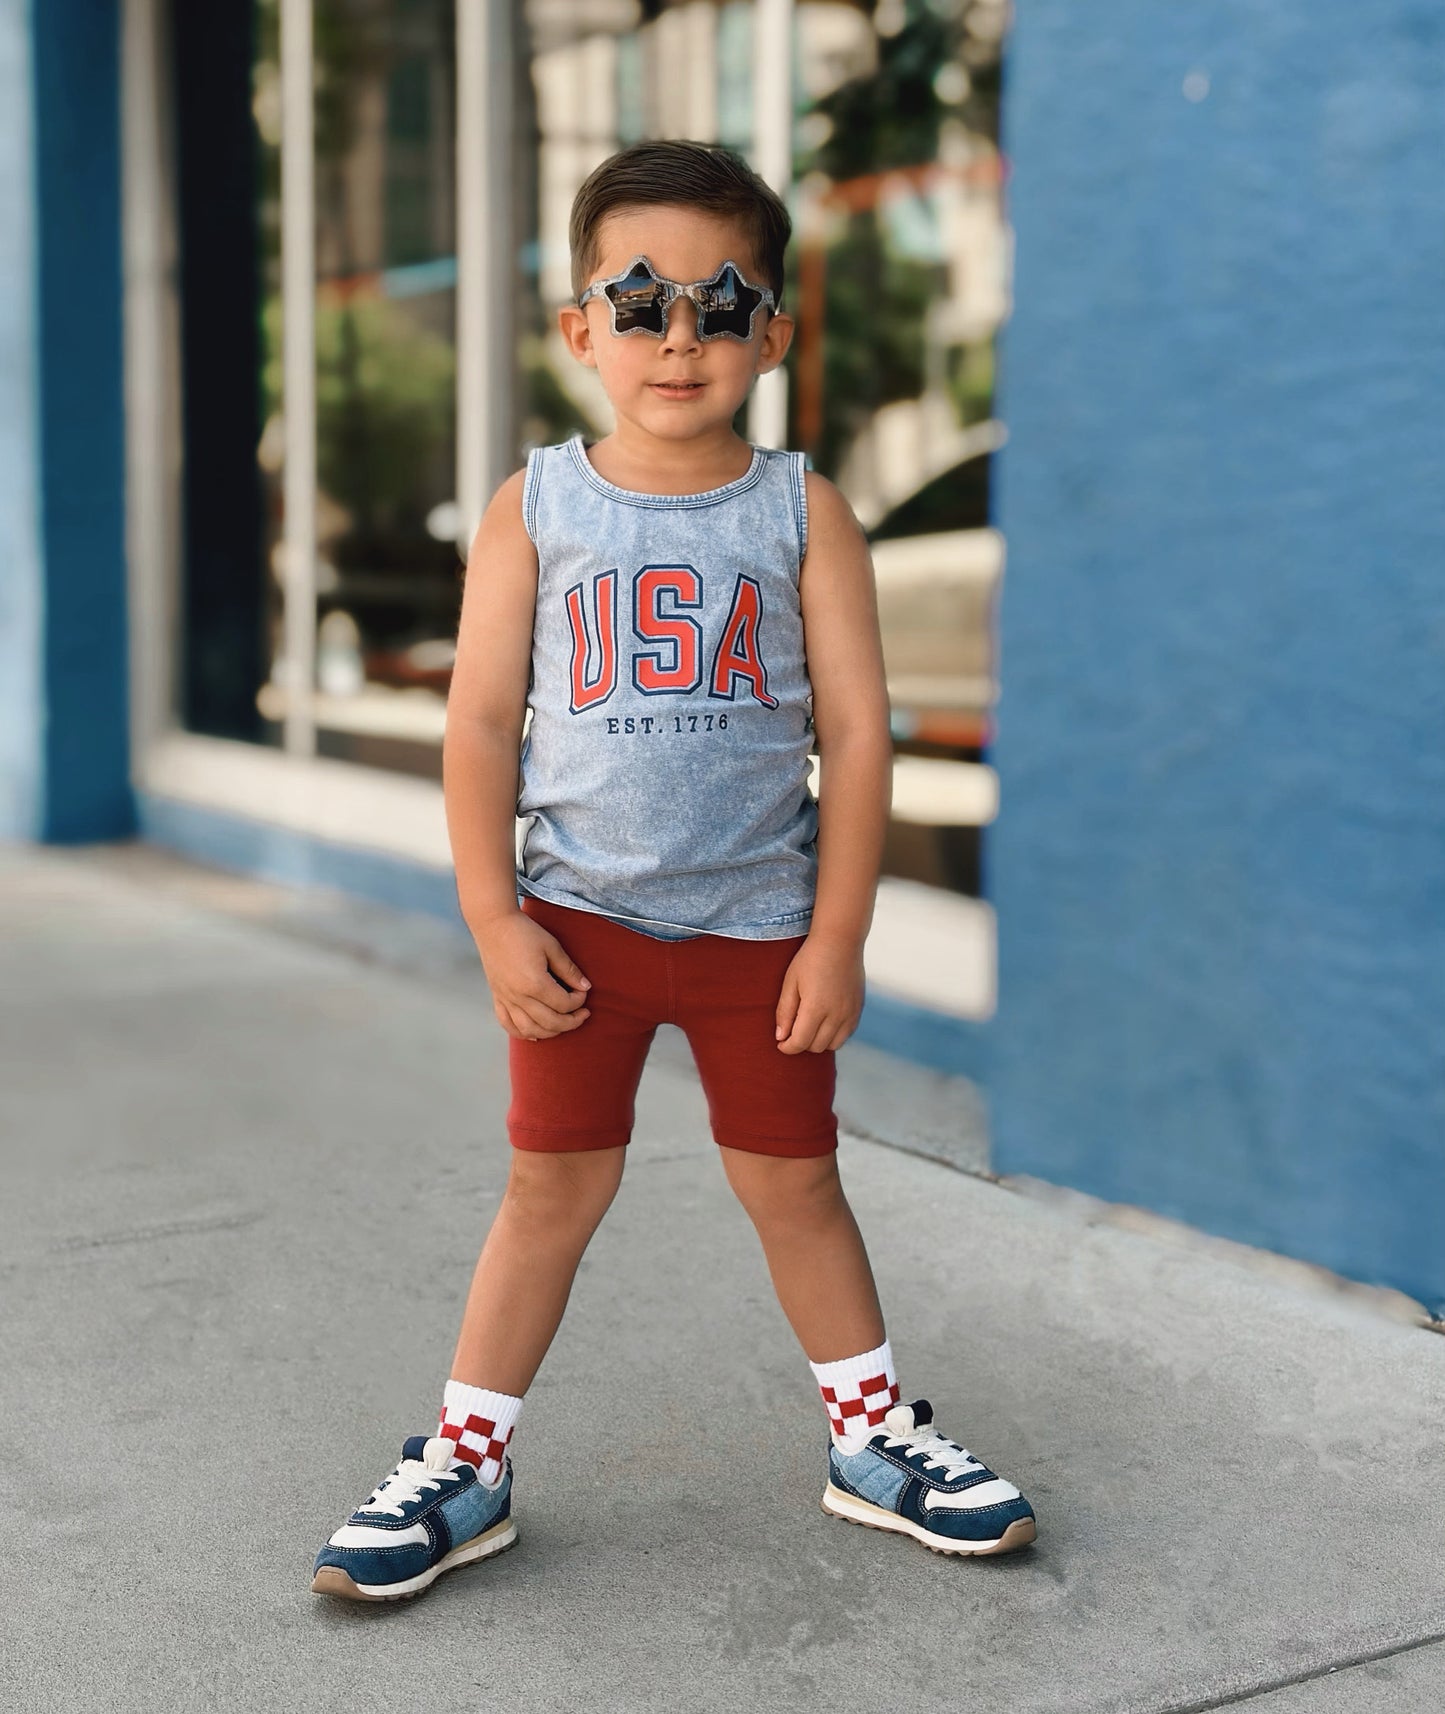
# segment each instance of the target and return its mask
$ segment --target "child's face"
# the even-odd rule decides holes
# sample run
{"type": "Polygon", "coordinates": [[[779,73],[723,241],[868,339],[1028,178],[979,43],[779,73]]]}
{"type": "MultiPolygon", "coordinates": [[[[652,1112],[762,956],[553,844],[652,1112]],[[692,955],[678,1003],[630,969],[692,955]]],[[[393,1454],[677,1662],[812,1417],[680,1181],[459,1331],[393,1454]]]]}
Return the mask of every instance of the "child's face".
{"type": "MultiPolygon", "coordinates": [[[[792,337],[792,317],[760,308],[755,316],[751,339],[745,343],[729,338],[698,340],[695,305],[683,296],[673,300],[662,339],[641,332],[619,337],[611,333],[610,308],[599,293],[583,310],[571,305],[559,310],[559,326],[574,356],[597,371],[618,417],[662,440],[683,441],[729,425],[757,375],[777,367],[792,337]],[[697,384],[685,391],[669,390],[664,383],[683,379],[697,384]]],[[[599,257],[588,283],[620,273],[636,255],[645,255],[659,275],[682,284],[708,279],[730,258],[752,283],[765,284],[746,238],[735,223],[686,206],[643,206],[612,211],[599,228],[599,257]]]]}

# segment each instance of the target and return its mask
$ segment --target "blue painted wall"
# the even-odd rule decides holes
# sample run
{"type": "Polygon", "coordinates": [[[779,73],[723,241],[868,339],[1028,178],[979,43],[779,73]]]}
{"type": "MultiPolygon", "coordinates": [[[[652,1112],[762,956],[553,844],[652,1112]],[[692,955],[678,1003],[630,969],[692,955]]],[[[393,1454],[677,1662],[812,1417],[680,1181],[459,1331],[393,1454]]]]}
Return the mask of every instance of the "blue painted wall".
{"type": "Polygon", "coordinates": [[[36,495],[39,463],[35,341],[32,78],[29,8],[25,0],[0,0],[0,235],[0,438],[0,838],[32,837],[41,823],[43,702],[40,651],[43,617],[43,560],[36,495]]]}
{"type": "Polygon", "coordinates": [[[119,19],[119,0],[46,0],[33,8],[38,234],[42,524],[46,562],[45,676],[46,696],[44,837],[58,841],[118,837],[134,830],[134,810],[129,780],[123,380],[119,19]]]}
{"type": "Polygon", "coordinates": [[[1104,13],[1071,0],[1029,0],[1018,8],[1004,95],[1017,305],[1001,351],[1002,406],[1012,437],[1000,464],[999,519],[1010,545],[1001,611],[1000,814],[988,865],[1000,918],[1001,992],[990,1083],[997,1169],[1032,1173],[1169,1214],[1445,1305],[1445,235],[1445,11],[1426,0],[1212,0],[1188,8],[1119,0],[1104,13]]]}

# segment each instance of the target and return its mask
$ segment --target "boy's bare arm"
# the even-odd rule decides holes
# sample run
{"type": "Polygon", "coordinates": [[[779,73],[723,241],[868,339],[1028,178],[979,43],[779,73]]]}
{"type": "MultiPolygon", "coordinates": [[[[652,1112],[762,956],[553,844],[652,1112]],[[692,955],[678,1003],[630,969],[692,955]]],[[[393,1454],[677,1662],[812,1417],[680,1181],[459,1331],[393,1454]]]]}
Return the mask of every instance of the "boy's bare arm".
{"type": "Polygon", "coordinates": [[[515,835],[521,742],[530,670],[537,577],[536,551],[523,525],[521,499],[524,472],[517,472],[498,489],[478,528],[468,558],[458,636],[457,655],[448,697],[443,763],[445,809],[461,907],[486,971],[499,1021],[511,1035],[538,1040],[586,1022],[586,979],[555,938],[520,910],[517,900],[515,835]]]}
{"type": "Polygon", "coordinates": [[[855,1028],[863,1005],[862,949],[871,920],[891,799],[892,757],[888,699],[871,559],[865,536],[845,498],[833,484],[811,472],[805,477],[810,537],[800,580],[800,596],[820,767],[817,890],[810,932],[785,979],[778,1011],[779,1046],[785,1051],[824,1051],[842,1044],[855,1028]]]}

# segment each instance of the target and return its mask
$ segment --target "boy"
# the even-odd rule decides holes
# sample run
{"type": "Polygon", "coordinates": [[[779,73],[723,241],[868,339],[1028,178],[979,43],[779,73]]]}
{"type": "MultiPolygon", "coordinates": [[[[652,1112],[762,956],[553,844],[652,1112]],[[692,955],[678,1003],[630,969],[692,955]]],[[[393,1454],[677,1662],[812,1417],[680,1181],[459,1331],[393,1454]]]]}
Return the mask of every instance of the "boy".
{"type": "Polygon", "coordinates": [[[891,792],[888,709],[869,552],[847,501],[796,454],[748,446],[731,427],[756,377],[781,363],[794,325],[780,307],[789,217],[777,196],[730,151],[685,141],[643,141],[602,162],[576,195],[570,229],[575,299],[558,317],[572,356],[597,371],[617,416],[612,435],[536,449],[489,503],[469,556],[444,750],[445,798],[460,899],[509,1042],[511,1178],[476,1269],[435,1435],[406,1440],[401,1462],[319,1552],[312,1589],[359,1600],[399,1599],[514,1542],[508,1445],[528,1388],[560,1321],[581,1254],[619,1185],[642,1065],[658,1022],[680,1023],[697,1059],[727,1177],[757,1229],[776,1291],[821,1389],[832,1431],[825,1510],[954,1553],[1001,1553],[1034,1540],[1035,1516],[1020,1492],[933,1428],[926,1401],[903,1406],[868,1258],[836,1172],[835,1051],[855,1029],[864,998],[863,958],[891,792]],[[823,771],[819,798],[807,786],[814,735],[823,771]],[[513,840],[516,815],[530,818],[519,859],[513,840]]]}

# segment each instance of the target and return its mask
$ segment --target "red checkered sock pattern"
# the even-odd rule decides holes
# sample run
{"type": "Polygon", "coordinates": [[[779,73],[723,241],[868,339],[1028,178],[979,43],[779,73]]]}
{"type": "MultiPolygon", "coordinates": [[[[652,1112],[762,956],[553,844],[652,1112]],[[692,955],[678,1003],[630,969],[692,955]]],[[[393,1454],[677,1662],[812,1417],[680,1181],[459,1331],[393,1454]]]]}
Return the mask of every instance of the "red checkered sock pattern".
{"type": "Polygon", "coordinates": [[[835,1362],[810,1365],[819,1385],[835,1438],[848,1438],[867,1433],[882,1423],[885,1413],[899,1401],[900,1393],[889,1342],[886,1338],[882,1345],[871,1351],[835,1362]]]}
{"type": "Polygon", "coordinates": [[[523,1398],[485,1389],[450,1379],[446,1382],[438,1435],[456,1442],[452,1461],[470,1463],[477,1471],[479,1480],[491,1487],[500,1477],[507,1446],[522,1409],[523,1398]]]}

